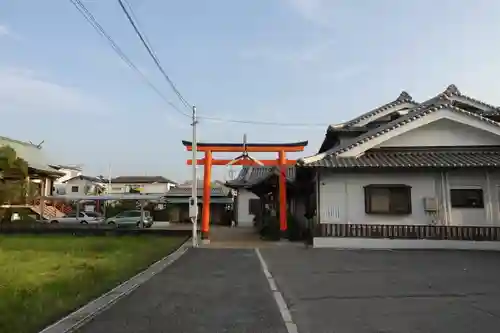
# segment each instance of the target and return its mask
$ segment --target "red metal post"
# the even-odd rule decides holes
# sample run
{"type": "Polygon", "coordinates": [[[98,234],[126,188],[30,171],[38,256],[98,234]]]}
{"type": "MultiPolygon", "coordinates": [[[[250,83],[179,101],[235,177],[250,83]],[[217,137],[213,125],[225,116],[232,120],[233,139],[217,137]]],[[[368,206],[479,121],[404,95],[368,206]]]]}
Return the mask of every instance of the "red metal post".
{"type": "Polygon", "coordinates": [[[286,174],[287,170],[286,161],[286,153],[282,149],[279,153],[279,168],[280,172],[279,179],[279,187],[280,209],[280,230],[283,232],[287,230],[287,209],[286,186],[286,174]]]}
{"type": "Polygon", "coordinates": [[[202,215],[201,232],[202,239],[208,239],[209,235],[210,221],[210,209],[211,187],[211,179],[212,157],[212,151],[206,151],[205,154],[204,172],[203,191],[202,215]]]}

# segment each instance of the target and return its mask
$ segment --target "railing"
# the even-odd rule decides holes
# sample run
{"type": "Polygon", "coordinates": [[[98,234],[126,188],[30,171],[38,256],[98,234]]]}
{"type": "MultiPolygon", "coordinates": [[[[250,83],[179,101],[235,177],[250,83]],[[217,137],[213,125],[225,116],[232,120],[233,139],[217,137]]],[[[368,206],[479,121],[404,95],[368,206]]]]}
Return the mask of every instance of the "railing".
{"type": "Polygon", "coordinates": [[[484,241],[500,241],[500,227],[478,226],[446,226],[424,225],[383,225],[361,224],[321,224],[317,226],[316,233],[317,237],[344,237],[367,238],[409,239],[457,240],[484,241]]]}
{"type": "MultiPolygon", "coordinates": [[[[67,214],[71,213],[73,209],[72,209],[71,205],[68,204],[60,201],[55,201],[45,200],[44,203],[44,215],[52,217],[55,217],[60,215],[57,211],[62,212],[62,213],[67,215],[67,214]]],[[[30,205],[38,207],[42,204],[40,198],[36,198],[38,199],[31,200],[27,203],[30,205]]]]}

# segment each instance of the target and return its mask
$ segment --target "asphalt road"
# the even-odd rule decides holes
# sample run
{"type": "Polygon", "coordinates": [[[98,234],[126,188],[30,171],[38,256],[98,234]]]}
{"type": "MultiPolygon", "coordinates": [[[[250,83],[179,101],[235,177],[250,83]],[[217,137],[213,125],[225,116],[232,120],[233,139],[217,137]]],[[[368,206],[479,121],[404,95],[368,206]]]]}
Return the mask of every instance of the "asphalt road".
{"type": "MultiPolygon", "coordinates": [[[[299,333],[466,333],[474,332],[495,333],[500,332],[500,252],[444,251],[365,251],[321,249],[309,249],[285,246],[260,250],[266,263],[286,301],[299,333]]],[[[99,333],[183,332],[196,333],[286,333],[285,327],[254,250],[222,249],[191,249],[172,265],[86,325],[80,332],[99,333]]]]}
{"type": "Polygon", "coordinates": [[[166,332],[173,333],[222,333],[226,332],[243,333],[286,333],[285,327],[270,289],[254,250],[190,249],[187,253],[162,272],[157,275],[106,311],[99,315],[81,329],[80,332],[91,333],[139,333],[143,332],[154,333],[166,332]]]}
{"type": "Polygon", "coordinates": [[[468,333],[472,332],[491,333],[500,333],[500,252],[428,251],[353,251],[345,250],[288,248],[284,249],[263,249],[261,252],[289,306],[291,313],[300,333],[435,333],[468,333]]]}

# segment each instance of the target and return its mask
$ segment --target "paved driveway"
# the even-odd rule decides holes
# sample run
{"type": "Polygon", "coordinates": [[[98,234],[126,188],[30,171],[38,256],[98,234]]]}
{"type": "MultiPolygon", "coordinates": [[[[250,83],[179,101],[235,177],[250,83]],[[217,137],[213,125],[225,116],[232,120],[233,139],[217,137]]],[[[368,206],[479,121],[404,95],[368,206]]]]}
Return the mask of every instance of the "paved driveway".
{"type": "Polygon", "coordinates": [[[500,331],[500,253],[493,252],[425,251],[343,251],[328,249],[281,248],[277,249],[263,249],[261,252],[269,267],[290,308],[291,313],[300,333],[417,333],[447,332],[460,333],[480,332],[485,333],[496,333],[500,331]]]}
{"type": "Polygon", "coordinates": [[[154,333],[222,333],[226,332],[243,333],[286,333],[286,329],[254,250],[196,249],[190,249],[187,253],[169,267],[138,288],[130,295],[119,301],[82,328],[80,332],[91,333],[139,333],[143,332],[154,333]]]}

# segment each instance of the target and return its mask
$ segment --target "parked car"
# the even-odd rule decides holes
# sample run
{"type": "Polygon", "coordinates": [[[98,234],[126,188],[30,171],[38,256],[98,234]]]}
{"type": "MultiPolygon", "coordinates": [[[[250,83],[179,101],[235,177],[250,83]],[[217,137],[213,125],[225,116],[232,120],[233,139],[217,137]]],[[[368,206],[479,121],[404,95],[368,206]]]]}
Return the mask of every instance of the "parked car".
{"type": "MultiPolygon", "coordinates": [[[[120,213],[115,216],[106,219],[105,223],[109,225],[120,226],[134,226],[141,227],[141,210],[130,210],[128,211],[124,211],[120,213]]],[[[144,227],[149,228],[153,225],[153,220],[149,211],[144,211],[143,214],[142,219],[144,222],[144,227]]]]}
{"type": "Polygon", "coordinates": [[[63,217],[59,217],[49,220],[49,223],[70,223],[91,224],[100,223],[104,220],[101,214],[94,212],[79,212],[77,217],[77,212],[72,212],[63,217]]]}

